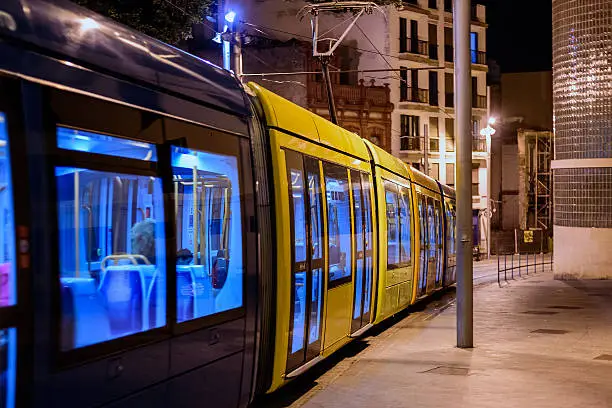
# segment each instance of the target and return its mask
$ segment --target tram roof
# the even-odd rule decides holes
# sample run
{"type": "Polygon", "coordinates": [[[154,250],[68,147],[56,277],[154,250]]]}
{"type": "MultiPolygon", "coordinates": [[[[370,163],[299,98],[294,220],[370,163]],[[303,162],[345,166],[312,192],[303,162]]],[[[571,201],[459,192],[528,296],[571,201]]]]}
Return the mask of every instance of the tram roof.
{"type": "Polygon", "coordinates": [[[451,187],[446,185],[439,182],[437,183],[439,184],[444,196],[453,200],[456,199],[456,194],[455,190],[451,187]]]}
{"type": "MultiPolygon", "coordinates": [[[[12,38],[36,52],[48,53],[59,59],[66,59],[65,63],[73,63],[92,69],[98,68],[107,73],[154,86],[242,116],[249,115],[240,83],[231,73],[213,64],[129,28],[65,0],[1,0],[0,5],[0,38],[12,38]]],[[[14,61],[8,66],[15,71],[20,71],[19,61],[14,61]]]]}
{"type": "Polygon", "coordinates": [[[267,125],[309,139],[360,159],[369,162],[370,158],[366,147],[358,135],[340,127],[321,117],[291,102],[255,83],[247,84],[255,93],[262,103],[265,114],[267,125]]]}
{"type": "Polygon", "coordinates": [[[388,170],[398,175],[403,177],[408,180],[412,180],[411,175],[406,165],[399,159],[393,156],[386,151],[367,140],[365,138],[364,141],[367,145],[372,155],[375,164],[388,170]]]}
{"type": "Polygon", "coordinates": [[[433,178],[427,175],[412,167],[410,167],[410,171],[415,182],[416,183],[438,194],[441,194],[440,186],[437,181],[433,178]]]}

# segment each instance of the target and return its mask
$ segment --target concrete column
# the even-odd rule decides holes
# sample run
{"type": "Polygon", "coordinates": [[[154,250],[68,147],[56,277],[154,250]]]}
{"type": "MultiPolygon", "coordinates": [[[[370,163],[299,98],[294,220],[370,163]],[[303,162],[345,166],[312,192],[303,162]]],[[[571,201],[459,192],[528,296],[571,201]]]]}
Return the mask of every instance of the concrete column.
{"type": "Polygon", "coordinates": [[[555,157],[553,164],[554,218],[554,273],[556,279],[589,279],[612,278],[612,250],[612,153],[612,74],[609,57],[612,53],[612,0],[553,0],[553,86],[555,157]]]}

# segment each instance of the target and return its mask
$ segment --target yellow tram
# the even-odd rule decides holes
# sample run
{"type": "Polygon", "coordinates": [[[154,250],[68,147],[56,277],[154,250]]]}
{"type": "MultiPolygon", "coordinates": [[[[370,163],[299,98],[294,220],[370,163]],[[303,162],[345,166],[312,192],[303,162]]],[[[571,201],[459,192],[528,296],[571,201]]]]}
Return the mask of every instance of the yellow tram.
{"type": "Polygon", "coordinates": [[[248,85],[263,111],[273,170],[276,256],[276,305],[273,328],[274,354],[269,373],[258,372],[258,376],[267,376],[266,391],[272,391],[303,372],[373,326],[435,291],[454,283],[454,196],[454,191],[412,168],[366,140],[278,96],[256,84],[248,85]]]}

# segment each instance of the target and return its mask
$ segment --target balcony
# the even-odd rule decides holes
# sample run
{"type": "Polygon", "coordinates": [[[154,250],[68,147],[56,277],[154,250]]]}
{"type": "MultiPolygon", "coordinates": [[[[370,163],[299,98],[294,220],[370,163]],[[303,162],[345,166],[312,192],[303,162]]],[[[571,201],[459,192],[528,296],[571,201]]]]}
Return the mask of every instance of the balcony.
{"type": "Polygon", "coordinates": [[[454,93],[446,93],[445,96],[445,107],[454,108],[454,93]]]}
{"type": "Polygon", "coordinates": [[[471,51],[471,60],[472,64],[475,64],[486,65],[486,53],[482,51],[472,50],[471,51]]]}
{"type": "Polygon", "coordinates": [[[472,98],[472,107],[478,109],[486,109],[487,104],[487,100],[486,96],[478,95],[473,95],[472,98]]]}
{"type": "Polygon", "coordinates": [[[429,44],[429,58],[433,60],[438,60],[438,44],[429,44]]]}
{"type": "Polygon", "coordinates": [[[487,152],[487,141],[485,136],[477,135],[479,134],[474,134],[472,137],[472,151],[475,152],[487,152]]]}
{"type": "Polygon", "coordinates": [[[422,152],[422,148],[423,144],[422,141],[423,137],[419,136],[400,136],[400,151],[422,152]]]}
{"type": "Polygon", "coordinates": [[[454,61],[454,47],[451,45],[445,45],[444,48],[444,54],[445,62],[448,62],[453,63],[454,61]]]}
{"type": "MultiPolygon", "coordinates": [[[[377,86],[371,81],[370,85],[366,86],[362,80],[359,85],[355,85],[333,84],[334,99],[339,106],[344,106],[349,107],[353,106],[358,107],[365,105],[366,101],[369,106],[386,107],[390,104],[390,88],[387,86],[377,86]]],[[[310,103],[319,104],[327,104],[327,92],[326,85],[322,82],[312,81],[308,83],[308,98],[310,103]]]]}
{"type": "Polygon", "coordinates": [[[404,38],[400,38],[400,53],[409,53],[427,56],[429,51],[428,41],[418,40],[420,39],[404,38]]]}
{"type": "Polygon", "coordinates": [[[400,90],[400,102],[407,102],[422,103],[426,104],[429,103],[429,90],[425,89],[409,87],[401,87],[400,90]]]}

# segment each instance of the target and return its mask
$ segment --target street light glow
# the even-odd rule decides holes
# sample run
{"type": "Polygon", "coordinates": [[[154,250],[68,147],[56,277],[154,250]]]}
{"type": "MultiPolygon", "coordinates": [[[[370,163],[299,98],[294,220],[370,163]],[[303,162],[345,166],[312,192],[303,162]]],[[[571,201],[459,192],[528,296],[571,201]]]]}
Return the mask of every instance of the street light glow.
{"type": "Polygon", "coordinates": [[[230,11],[225,14],[225,20],[229,23],[233,23],[235,19],[236,15],[237,14],[233,11],[230,11]]]}
{"type": "Polygon", "coordinates": [[[489,117],[488,122],[489,125],[491,126],[496,124],[497,119],[494,117],[489,117]]]}
{"type": "Polygon", "coordinates": [[[94,29],[97,29],[101,26],[96,21],[91,18],[85,18],[80,21],[81,27],[81,31],[84,32],[94,29]]]}

